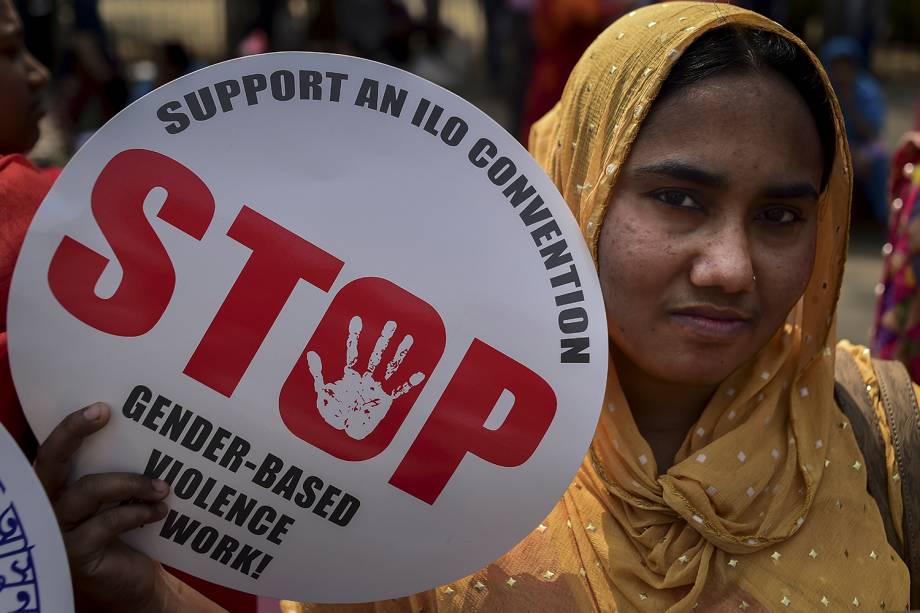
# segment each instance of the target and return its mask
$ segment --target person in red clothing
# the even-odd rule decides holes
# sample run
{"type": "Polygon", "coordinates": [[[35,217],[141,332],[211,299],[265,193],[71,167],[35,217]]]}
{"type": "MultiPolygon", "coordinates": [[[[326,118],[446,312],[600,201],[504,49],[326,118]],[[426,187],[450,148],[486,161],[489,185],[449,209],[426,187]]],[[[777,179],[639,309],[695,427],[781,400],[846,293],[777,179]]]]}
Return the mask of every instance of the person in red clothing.
{"type": "Polygon", "coordinates": [[[31,164],[22,154],[34,146],[39,136],[39,121],[44,113],[42,102],[42,92],[49,79],[48,71],[24,48],[22,26],[10,2],[4,1],[0,8],[0,119],[0,224],[0,421],[19,443],[27,454],[35,453],[35,442],[28,428],[12,384],[7,354],[6,308],[13,266],[28,226],[35,211],[56,178],[57,172],[42,171],[31,164]]]}
{"type": "Polygon", "coordinates": [[[140,525],[161,519],[167,513],[162,501],[169,492],[165,483],[158,483],[139,475],[113,474],[93,475],[66,486],[72,456],[84,437],[106,425],[109,409],[96,404],[66,418],[40,447],[30,431],[12,381],[8,356],[6,310],[14,265],[32,217],[59,174],[59,169],[39,169],[24,156],[39,139],[39,121],[44,113],[42,98],[50,74],[24,47],[22,23],[11,0],[0,0],[0,422],[13,436],[27,456],[35,459],[34,467],[47,492],[59,521],[68,553],[78,610],[100,611],[99,603],[106,603],[111,611],[178,610],[161,601],[182,602],[183,610],[215,611],[225,609],[241,613],[254,613],[257,609],[257,598],[170,571],[121,543],[117,536],[140,525]],[[79,605],[86,595],[94,604],[91,609],[79,605]],[[132,501],[109,509],[106,503],[132,501]],[[159,602],[153,602],[152,594],[160,595],[159,602]],[[144,564],[156,566],[154,573],[144,564]]]}

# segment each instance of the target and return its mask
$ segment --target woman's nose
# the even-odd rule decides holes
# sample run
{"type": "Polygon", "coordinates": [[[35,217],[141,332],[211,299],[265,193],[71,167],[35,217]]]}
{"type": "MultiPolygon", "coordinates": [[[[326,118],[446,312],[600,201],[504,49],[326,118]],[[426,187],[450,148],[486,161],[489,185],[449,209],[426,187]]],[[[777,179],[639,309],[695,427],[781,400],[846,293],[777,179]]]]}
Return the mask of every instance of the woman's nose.
{"type": "Polygon", "coordinates": [[[754,283],[754,270],[748,238],[742,226],[733,224],[727,226],[703,238],[704,242],[692,264],[691,273],[691,282],[698,287],[718,287],[727,293],[737,293],[752,290],[754,283]]]}
{"type": "Polygon", "coordinates": [[[47,85],[50,75],[48,69],[36,58],[31,53],[26,52],[25,62],[26,62],[27,77],[30,87],[34,90],[41,90],[47,85]]]}

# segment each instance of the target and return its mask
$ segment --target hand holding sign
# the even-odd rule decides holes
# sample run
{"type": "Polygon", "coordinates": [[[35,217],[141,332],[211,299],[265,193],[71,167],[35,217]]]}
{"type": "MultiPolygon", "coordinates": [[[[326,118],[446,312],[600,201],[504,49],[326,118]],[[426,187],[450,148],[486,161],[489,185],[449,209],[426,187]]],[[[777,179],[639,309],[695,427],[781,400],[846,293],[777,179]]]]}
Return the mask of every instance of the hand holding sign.
{"type": "Polygon", "coordinates": [[[69,486],[65,485],[72,468],[73,455],[86,438],[102,429],[110,420],[109,406],[97,403],[67,415],[39,448],[34,469],[53,504],[63,535],[78,605],[92,611],[131,611],[137,613],[164,613],[172,611],[219,611],[223,610],[166,572],[159,563],[126,545],[118,538],[123,534],[146,524],[160,521],[166,514],[167,508],[163,501],[169,493],[169,487],[164,481],[130,473],[87,474],[69,486]]]}
{"type": "MultiPolygon", "coordinates": [[[[315,352],[310,350],[307,355],[308,367],[313,378],[317,397],[317,408],[327,423],[340,430],[345,430],[348,435],[359,440],[371,433],[385,416],[393,401],[423,381],[426,376],[420,372],[413,373],[407,382],[387,392],[383,390],[382,384],[374,378],[375,371],[387,346],[397,327],[395,322],[387,321],[369,359],[367,368],[362,375],[354,369],[359,353],[359,339],[363,322],[358,315],[350,320],[348,338],[346,344],[346,362],[342,378],[335,383],[327,384],[323,381],[321,357],[315,352]]],[[[389,381],[399,368],[413,342],[412,335],[406,335],[400,343],[394,356],[386,367],[384,381],[389,381]]]]}
{"type": "Polygon", "coordinates": [[[155,602],[161,568],[159,564],[124,544],[118,537],[123,533],[143,525],[161,520],[166,514],[166,506],[162,501],[170,491],[165,482],[135,474],[115,473],[86,475],[69,487],[65,485],[72,467],[72,457],[85,438],[103,428],[111,417],[107,406],[95,404],[66,416],[39,448],[34,468],[53,504],[64,538],[77,597],[87,600],[96,608],[142,611],[155,602]],[[110,504],[129,500],[133,502],[114,506],[110,504]]]}

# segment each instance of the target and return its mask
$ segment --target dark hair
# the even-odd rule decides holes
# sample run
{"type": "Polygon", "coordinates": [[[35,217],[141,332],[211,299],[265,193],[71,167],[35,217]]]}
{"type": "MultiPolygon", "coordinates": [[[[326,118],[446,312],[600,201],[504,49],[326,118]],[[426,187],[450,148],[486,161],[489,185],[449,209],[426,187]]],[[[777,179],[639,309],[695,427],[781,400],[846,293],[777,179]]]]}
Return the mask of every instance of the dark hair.
{"type": "Polygon", "coordinates": [[[837,135],[831,105],[817,68],[805,52],[792,42],[778,34],[764,30],[734,26],[726,26],[708,32],[692,43],[678,60],[663,84],[658,97],[662,99],[689,85],[694,84],[714,75],[728,73],[754,73],[770,69],[785,77],[800,94],[808,107],[815,123],[820,141],[823,163],[822,187],[826,184],[835,156],[837,135]]]}

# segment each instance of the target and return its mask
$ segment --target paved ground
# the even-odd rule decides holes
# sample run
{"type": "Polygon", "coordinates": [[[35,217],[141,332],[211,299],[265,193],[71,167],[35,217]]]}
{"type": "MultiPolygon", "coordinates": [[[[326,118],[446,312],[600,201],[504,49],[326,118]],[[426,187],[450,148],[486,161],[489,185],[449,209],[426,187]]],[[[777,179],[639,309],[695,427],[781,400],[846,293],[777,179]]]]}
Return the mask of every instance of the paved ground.
{"type": "Polygon", "coordinates": [[[874,290],[880,279],[882,263],[881,248],[884,242],[884,235],[881,228],[862,226],[854,228],[851,234],[850,248],[844,275],[844,281],[838,308],[838,338],[846,338],[856,343],[868,344],[870,331],[873,321],[876,296],[874,290]]]}

